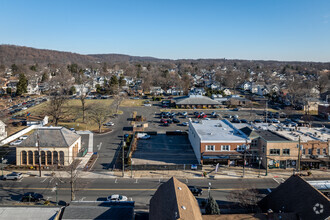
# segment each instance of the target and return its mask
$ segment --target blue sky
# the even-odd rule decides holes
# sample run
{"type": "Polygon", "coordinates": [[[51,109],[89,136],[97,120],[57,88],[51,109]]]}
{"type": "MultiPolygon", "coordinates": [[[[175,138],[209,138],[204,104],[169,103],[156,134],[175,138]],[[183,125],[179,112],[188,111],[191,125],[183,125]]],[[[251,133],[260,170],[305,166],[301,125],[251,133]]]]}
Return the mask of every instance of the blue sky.
{"type": "Polygon", "coordinates": [[[282,60],[315,61],[330,62],[330,0],[324,0],[202,0],[198,1],[190,0],[129,0],[91,0],[0,0],[0,44],[12,44],[40,48],[75,52],[84,54],[103,53],[115,53],[173,59],[186,58],[212,58],[282,60]]]}

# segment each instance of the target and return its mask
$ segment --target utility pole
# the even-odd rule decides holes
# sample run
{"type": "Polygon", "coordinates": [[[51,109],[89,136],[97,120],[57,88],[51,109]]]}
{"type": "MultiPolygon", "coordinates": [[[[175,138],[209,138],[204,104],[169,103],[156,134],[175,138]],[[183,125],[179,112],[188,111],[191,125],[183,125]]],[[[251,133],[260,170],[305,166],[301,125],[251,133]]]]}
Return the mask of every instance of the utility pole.
{"type": "Polygon", "coordinates": [[[124,157],[124,152],[125,144],[124,137],[123,135],[122,146],[122,177],[124,177],[124,169],[125,167],[124,160],[125,162],[124,157]]]}
{"type": "Polygon", "coordinates": [[[300,173],[300,161],[301,147],[301,141],[300,136],[299,134],[298,145],[298,161],[297,168],[297,172],[300,173]]]}
{"type": "Polygon", "coordinates": [[[247,139],[246,142],[244,146],[244,150],[243,155],[244,153],[243,160],[243,178],[245,175],[245,167],[246,155],[247,143],[247,139]]]}
{"type": "Polygon", "coordinates": [[[71,194],[71,201],[75,200],[74,184],[75,180],[74,182],[73,169],[74,169],[72,164],[71,163],[70,167],[71,181],[70,179],[71,194]]]}
{"type": "Polygon", "coordinates": [[[267,123],[268,109],[268,100],[266,100],[266,104],[265,117],[265,123],[267,123]]]}
{"type": "Polygon", "coordinates": [[[39,165],[39,177],[41,177],[41,154],[40,150],[39,135],[39,130],[38,128],[37,132],[36,136],[37,134],[37,139],[36,146],[38,147],[38,151],[39,165]]]}

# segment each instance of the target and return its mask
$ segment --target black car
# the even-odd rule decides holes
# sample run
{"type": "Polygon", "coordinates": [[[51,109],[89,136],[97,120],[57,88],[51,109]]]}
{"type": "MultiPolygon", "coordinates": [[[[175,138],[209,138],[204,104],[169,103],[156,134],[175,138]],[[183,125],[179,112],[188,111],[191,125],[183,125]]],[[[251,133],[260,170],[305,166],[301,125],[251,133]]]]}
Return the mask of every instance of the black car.
{"type": "Polygon", "coordinates": [[[24,194],[21,199],[22,202],[37,202],[42,200],[43,199],[43,195],[42,195],[38,193],[32,192],[28,192],[24,194]]]}
{"type": "Polygon", "coordinates": [[[170,124],[174,122],[170,119],[167,119],[167,123],[170,124]]]}
{"type": "Polygon", "coordinates": [[[240,122],[243,123],[247,123],[249,122],[245,119],[241,119],[240,122]]]}
{"type": "Polygon", "coordinates": [[[201,188],[193,186],[188,186],[188,187],[194,196],[198,196],[202,195],[203,191],[201,188]]]}
{"type": "Polygon", "coordinates": [[[178,118],[174,118],[172,119],[173,123],[180,123],[180,120],[176,119],[178,118]]]}

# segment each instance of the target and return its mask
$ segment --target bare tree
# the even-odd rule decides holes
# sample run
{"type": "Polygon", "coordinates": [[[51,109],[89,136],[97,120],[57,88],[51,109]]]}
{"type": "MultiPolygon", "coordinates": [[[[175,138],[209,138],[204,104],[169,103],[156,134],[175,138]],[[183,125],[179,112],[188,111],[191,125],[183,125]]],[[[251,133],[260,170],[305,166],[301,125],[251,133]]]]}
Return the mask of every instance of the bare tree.
{"type": "Polygon", "coordinates": [[[63,95],[57,94],[57,93],[52,96],[51,95],[50,101],[47,112],[49,115],[53,117],[53,122],[55,122],[55,126],[57,126],[60,119],[63,119],[65,116],[66,112],[64,108],[64,106],[67,101],[66,97],[63,95]]]}
{"type": "Polygon", "coordinates": [[[94,104],[89,111],[89,116],[98,126],[99,133],[101,133],[101,131],[103,123],[105,123],[110,116],[114,113],[114,109],[109,106],[105,106],[101,104],[94,104]]]}
{"type": "Polygon", "coordinates": [[[257,202],[260,200],[258,191],[256,189],[250,188],[251,189],[239,190],[231,191],[227,198],[229,201],[237,203],[241,206],[245,208],[252,208],[252,209],[257,206],[257,202]]]}

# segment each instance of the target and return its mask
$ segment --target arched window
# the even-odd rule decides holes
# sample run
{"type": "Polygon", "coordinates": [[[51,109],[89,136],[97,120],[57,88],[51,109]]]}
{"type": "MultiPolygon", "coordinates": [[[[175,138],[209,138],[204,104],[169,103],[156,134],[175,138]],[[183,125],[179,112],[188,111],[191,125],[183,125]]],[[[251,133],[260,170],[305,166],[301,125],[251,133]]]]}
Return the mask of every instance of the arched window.
{"type": "Polygon", "coordinates": [[[56,164],[57,166],[58,162],[58,152],[57,151],[53,151],[53,164],[55,165],[56,164]]]}
{"type": "Polygon", "coordinates": [[[59,152],[60,158],[60,165],[64,165],[64,152],[62,151],[59,152]]]}
{"type": "Polygon", "coordinates": [[[35,165],[39,165],[39,152],[38,151],[34,151],[35,165]]]}
{"type": "Polygon", "coordinates": [[[26,151],[22,151],[21,153],[22,161],[22,165],[26,165],[27,163],[27,155],[26,151]]]}
{"type": "Polygon", "coordinates": [[[52,165],[52,156],[51,151],[47,151],[47,165],[52,165]]]}
{"type": "Polygon", "coordinates": [[[46,165],[46,161],[45,158],[46,160],[45,152],[46,151],[41,151],[41,163],[42,165],[46,165]]]}
{"type": "Polygon", "coordinates": [[[33,165],[33,152],[32,151],[28,151],[28,164],[33,165]]]}

